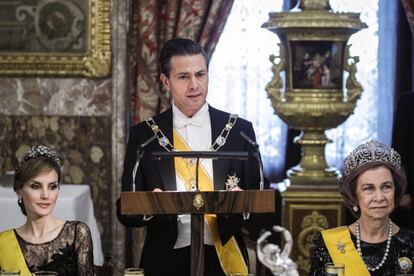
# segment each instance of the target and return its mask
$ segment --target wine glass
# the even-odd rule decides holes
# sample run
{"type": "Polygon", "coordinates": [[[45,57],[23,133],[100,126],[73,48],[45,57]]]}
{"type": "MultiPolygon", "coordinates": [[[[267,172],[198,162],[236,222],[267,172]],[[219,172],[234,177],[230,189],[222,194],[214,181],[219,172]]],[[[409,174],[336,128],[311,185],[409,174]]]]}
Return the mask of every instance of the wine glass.
{"type": "Polygon", "coordinates": [[[332,263],[329,263],[325,265],[325,270],[326,276],[344,276],[345,267],[344,264],[339,264],[341,263],[336,264],[332,263]]]}
{"type": "Polygon", "coordinates": [[[144,269],[138,268],[126,268],[124,271],[124,276],[135,275],[139,275],[143,276],[144,274],[144,269]]]}
{"type": "Polygon", "coordinates": [[[19,276],[20,274],[20,272],[18,271],[11,271],[1,270],[0,272],[0,276],[19,276]]]}
{"type": "Polygon", "coordinates": [[[36,273],[35,271],[33,275],[36,276],[56,276],[58,275],[57,272],[49,271],[37,271],[36,273]]]}

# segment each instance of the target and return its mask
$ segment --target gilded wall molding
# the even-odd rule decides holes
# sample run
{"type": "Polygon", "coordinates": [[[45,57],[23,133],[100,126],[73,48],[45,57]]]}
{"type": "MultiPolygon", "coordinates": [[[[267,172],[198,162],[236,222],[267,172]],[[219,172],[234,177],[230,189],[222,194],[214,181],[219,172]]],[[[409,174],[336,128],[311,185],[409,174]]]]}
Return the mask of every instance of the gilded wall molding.
{"type": "Polygon", "coordinates": [[[111,20],[112,0],[91,0],[85,1],[67,0],[13,1],[0,2],[0,9],[8,11],[9,16],[0,19],[0,76],[67,76],[104,77],[110,75],[111,71],[111,20]]]}

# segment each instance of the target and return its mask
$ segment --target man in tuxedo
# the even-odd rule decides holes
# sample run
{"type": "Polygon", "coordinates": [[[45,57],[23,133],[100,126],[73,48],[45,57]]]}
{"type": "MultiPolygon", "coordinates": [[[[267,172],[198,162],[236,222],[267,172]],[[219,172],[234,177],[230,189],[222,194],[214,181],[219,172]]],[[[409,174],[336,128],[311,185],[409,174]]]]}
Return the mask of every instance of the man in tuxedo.
{"type": "Polygon", "coordinates": [[[393,219],[399,226],[409,229],[414,230],[414,208],[413,204],[414,196],[414,108],[414,92],[409,92],[401,95],[398,101],[397,107],[394,119],[392,145],[394,149],[400,153],[402,161],[407,177],[407,190],[400,203],[394,212],[393,219]]]}
{"type": "MultiPolygon", "coordinates": [[[[160,53],[161,81],[165,89],[171,93],[173,100],[172,108],[131,128],[127,145],[122,180],[122,191],[131,191],[133,170],[137,157],[137,148],[155,134],[157,138],[147,144],[135,177],[136,190],[157,192],[168,191],[186,191],[195,189],[195,165],[193,160],[179,158],[171,159],[152,160],[151,152],[158,151],[188,150],[199,151],[249,151],[251,144],[239,134],[243,131],[251,140],[255,141],[255,134],[251,123],[234,115],[215,109],[206,102],[208,90],[208,60],[202,48],[194,41],[182,38],[175,38],[166,42],[160,53]]],[[[190,259],[191,227],[189,215],[129,216],[120,215],[118,203],[118,217],[121,223],[128,227],[138,227],[147,226],[147,235],[144,245],[141,262],[146,275],[190,275],[190,259]]],[[[204,241],[205,245],[205,275],[224,275],[233,272],[247,272],[248,263],[247,252],[241,236],[241,228],[243,221],[242,215],[218,215],[205,217],[204,241]],[[221,256],[216,252],[224,252],[223,247],[227,248],[231,256],[221,256]]],[[[260,181],[258,163],[250,153],[248,160],[238,160],[222,159],[218,160],[204,159],[200,160],[199,181],[199,190],[232,190],[257,189],[260,181]]],[[[226,97],[237,96],[227,92],[226,97]]]]}

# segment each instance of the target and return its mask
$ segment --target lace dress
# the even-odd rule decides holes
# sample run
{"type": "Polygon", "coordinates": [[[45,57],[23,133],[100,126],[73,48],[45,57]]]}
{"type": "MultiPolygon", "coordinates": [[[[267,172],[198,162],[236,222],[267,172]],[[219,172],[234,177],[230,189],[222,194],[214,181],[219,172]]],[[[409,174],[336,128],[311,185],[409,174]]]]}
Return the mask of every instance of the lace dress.
{"type": "MultiPolygon", "coordinates": [[[[405,257],[409,258],[414,264],[414,232],[400,228],[399,232],[392,236],[389,254],[385,263],[380,269],[370,273],[374,276],[389,276],[394,275],[397,273],[401,273],[398,263],[398,258],[405,257]]],[[[326,263],[332,262],[328,251],[323,240],[321,233],[318,233],[314,239],[314,245],[311,251],[310,259],[311,263],[310,275],[324,275],[324,267],[326,263]]],[[[373,244],[361,241],[361,248],[365,263],[372,267],[373,267],[380,263],[384,255],[387,241],[373,244]]],[[[356,238],[351,232],[351,238],[356,248],[356,238]]],[[[414,273],[414,267],[413,267],[409,273],[414,273]]]]}
{"type": "Polygon", "coordinates": [[[45,270],[58,272],[58,276],[76,276],[93,275],[93,246],[90,231],[87,225],[81,222],[75,221],[67,221],[56,238],[48,242],[37,244],[33,244],[26,241],[21,238],[16,231],[14,231],[26,262],[29,269],[32,273],[38,271],[45,270]]]}

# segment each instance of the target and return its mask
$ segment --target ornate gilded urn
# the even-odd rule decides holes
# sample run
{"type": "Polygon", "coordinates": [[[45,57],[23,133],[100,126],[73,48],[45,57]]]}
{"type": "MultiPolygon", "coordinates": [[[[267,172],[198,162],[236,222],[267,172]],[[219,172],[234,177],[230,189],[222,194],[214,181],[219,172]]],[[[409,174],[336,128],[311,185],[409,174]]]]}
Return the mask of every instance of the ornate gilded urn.
{"type": "Polygon", "coordinates": [[[330,141],[325,134],[325,130],[333,128],[344,122],[353,111],[363,89],[356,79],[356,65],[359,61],[358,57],[350,57],[349,52],[348,38],[355,32],[367,27],[365,23],[361,22],[357,13],[337,13],[332,11],[328,0],[302,0],[295,8],[288,12],[273,12],[269,14],[269,20],[261,26],[279,35],[281,43],[279,56],[271,56],[273,77],[266,88],[276,114],[291,127],[303,131],[294,141],[302,146],[302,156],[300,164],[290,169],[287,173],[292,185],[325,184],[335,183],[340,171],[333,167],[328,167],[325,157],[325,145],[330,141]],[[284,78],[280,75],[284,72],[284,78]]]}

